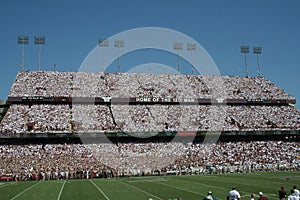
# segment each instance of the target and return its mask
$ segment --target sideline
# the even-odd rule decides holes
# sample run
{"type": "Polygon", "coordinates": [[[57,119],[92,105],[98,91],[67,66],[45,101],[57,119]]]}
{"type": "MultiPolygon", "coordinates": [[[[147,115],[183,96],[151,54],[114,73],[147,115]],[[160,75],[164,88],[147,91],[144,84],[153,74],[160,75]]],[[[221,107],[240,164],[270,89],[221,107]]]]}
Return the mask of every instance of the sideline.
{"type": "Polygon", "coordinates": [[[6,183],[0,184],[0,188],[3,188],[11,185],[16,184],[16,182],[12,182],[10,183],[6,183]]]}
{"type": "Polygon", "coordinates": [[[37,185],[41,183],[41,181],[39,181],[39,182],[27,188],[12,198],[10,199],[13,200],[15,199],[27,191],[31,189],[37,185]]]}
{"type": "Polygon", "coordinates": [[[160,200],[165,200],[148,192],[137,187],[127,183],[120,181],[119,183],[129,186],[139,191],[151,196],[156,198],[160,200]]]}
{"type": "MultiPolygon", "coordinates": [[[[202,185],[207,186],[207,184],[199,183],[200,182],[189,181],[185,181],[181,180],[180,182],[192,183],[193,184],[202,185]]],[[[241,195],[241,197],[248,197],[246,196],[250,197],[251,194],[253,194],[247,191],[241,190],[237,190],[240,192],[246,193],[245,195],[241,195]]],[[[268,193],[268,196],[266,196],[270,199],[270,198],[273,199],[279,199],[277,198],[273,197],[277,195],[276,194],[268,193]]],[[[227,189],[224,187],[216,186],[212,185],[209,186],[220,189],[227,189]]],[[[171,179],[176,181],[178,180],[175,179],[171,179]]],[[[225,182],[229,182],[227,181],[222,181],[225,182]]],[[[161,183],[156,183],[159,184],[163,184],[161,183]]],[[[249,184],[244,184],[247,185],[251,185],[249,184]]],[[[267,193],[265,194],[267,195],[267,193]]]]}
{"type": "Polygon", "coordinates": [[[207,196],[201,193],[196,192],[186,189],[171,185],[158,182],[152,182],[158,184],[163,185],[177,189],[185,191],[199,195],[205,196],[207,196]]]}
{"type": "Polygon", "coordinates": [[[100,188],[90,179],[89,180],[98,190],[99,191],[100,191],[103,196],[108,200],[110,200],[100,188]]]}

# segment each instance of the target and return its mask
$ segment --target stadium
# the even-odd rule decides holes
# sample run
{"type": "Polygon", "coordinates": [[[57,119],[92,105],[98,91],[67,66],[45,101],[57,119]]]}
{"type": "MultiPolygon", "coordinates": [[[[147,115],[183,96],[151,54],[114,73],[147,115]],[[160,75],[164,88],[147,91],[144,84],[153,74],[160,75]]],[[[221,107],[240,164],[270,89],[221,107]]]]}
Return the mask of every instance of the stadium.
{"type": "Polygon", "coordinates": [[[2,183],[0,190],[5,199],[45,199],[79,199],[83,198],[98,199],[174,199],[180,196],[186,199],[198,199],[209,190],[219,188],[216,194],[221,198],[232,185],[228,180],[239,184],[242,195],[250,195],[249,189],[257,191],[262,186],[269,198],[278,198],[274,192],[283,182],[290,187],[294,184],[299,184],[299,152],[300,112],[292,106],[297,102],[295,98],[265,78],[260,77],[222,76],[171,74],[83,72],[35,71],[20,71],[16,77],[6,101],[1,101],[1,121],[0,125],[1,157],[0,172],[2,183]],[[254,185],[256,181],[265,181],[263,185],[254,185]],[[204,185],[207,179],[212,179],[204,185]]]}
{"type": "Polygon", "coordinates": [[[283,1],[279,0],[265,1],[257,0],[245,1],[153,0],[149,1],[127,0],[91,0],[87,1],[57,0],[0,0],[0,7],[0,160],[0,200],[209,200],[299,200],[300,176],[300,71],[299,64],[300,50],[300,1],[290,0],[283,1]]]}

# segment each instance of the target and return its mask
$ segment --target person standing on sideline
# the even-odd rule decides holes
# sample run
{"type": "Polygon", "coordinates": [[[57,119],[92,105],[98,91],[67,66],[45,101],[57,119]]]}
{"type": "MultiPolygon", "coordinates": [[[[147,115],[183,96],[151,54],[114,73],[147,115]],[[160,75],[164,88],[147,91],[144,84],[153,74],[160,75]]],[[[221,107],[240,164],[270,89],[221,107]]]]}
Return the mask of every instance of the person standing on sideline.
{"type": "Polygon", "coordinates": [[[264,196],[262,192],[259,192],[259,196],[258,200],[268,200],[268,198],[264,196]]]}
{"type": "Polygon", "coordinates": [[[293,188],[295,196],[299,199],[299,193],[300,193],[298,189],[297,190],[297,185],[293,185],[293,188]]]}
{"type": "Polygon", "coordinates": [[[285,190],[283,186],[282,186],[279,191],[278,193],[279,195],[279,200],[286,200],[287,196],[286,190],[285,190]]]}
{"type": "Polygon", "coordinates": [[[296,195],[294,190],[292,188],[291,193],[288,197],[288,200],[299,200],[299,199],[296,195]]]}
{"type": "Polygon", "coordinates": [[[212,192],[210,191],[209,190],[207,196],[204,197],[203,200],[218,200],[216,198],[212,196],[212,192]]]}
{"type": "Polygon", "coordinates": [[[256,196],[255,194],[251,194],[250,199],[251,200],[255,200],[256,196]]]}
{"type": "Polygon", "coordinates": [[[233,186],[231,191],[228,193],[227,200],[240,200],[241,198],[240,193],[236,190],[236,186],[233,186]]]}

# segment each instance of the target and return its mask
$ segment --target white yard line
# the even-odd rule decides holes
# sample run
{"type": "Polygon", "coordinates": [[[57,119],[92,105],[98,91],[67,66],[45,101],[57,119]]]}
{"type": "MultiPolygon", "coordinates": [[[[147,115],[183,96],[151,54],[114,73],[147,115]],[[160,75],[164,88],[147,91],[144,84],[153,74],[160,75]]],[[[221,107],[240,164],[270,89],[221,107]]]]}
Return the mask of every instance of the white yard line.
{"type": "Polygon", "coordinates": [[[163,199],[146,191],[132,185],[127,183],[123,182],[120,181],[119,183],[130,186],[131,187],[139,191],[151,196],[156,198],[160,200],[164,200],[163,199]]]}
{"type": "Polygon", "coordinates": [[[65,180],[60,190],[57,200],[60,200],[61,195],[66,182],[65,180]]]}
{"type": "MultiPolygon", "coordinates": [[[[266,193],[266,195],[265,193],[266,197],[274,199],[279,199],[271,196],[276,196],[276,194],[270,193],[266,193]]],[[[251,194],[245,194],[247,195],[243,195],[240,197],[250,197],[251,194]]],[[[257,194],[256,194],[257,196],[259,195],[257,194]]]]}
{"type": "Polygon", "coordinates": [[[181,190],[185,191],[199,195],[206,196],[205,194],[200,193],[196,192],[186,189],[175,186],[162,183],[158,182],[152,182],[154,183],[167,186],[170,187],[171,187],[181,190]]]}
{"type": "Polygon", "coordinates": [[[12,198],[10,199],[13,200],[17,198],[21,195],[27,191],[31,189],[37,185],[41,183],[41,181],[39,181],[39,182],[27,188],[12,198]]]}
{"type": "MultiPolygon", "coordinates": [[[[274,189],[274,187],[266,186],[264,185],[254,184],[242,183],[245,185],[254,186],[267,188],[274,189]]],[[[226,181],[222,180],[222,182],[232,183],[232,181],[226,181]]],[[[209,176],[212,178],[218,178],[215,176],[209,176]]]]}
{"type": "Polygon", "coordinates": [[[169,180],[164,179],[158,180],[160,179],[156,180],[137,180],[127,181],[130,182],[166,182],[169,180]]]}
{"type": "Polygon", "coordinates": [[[16,183],[17,182],[12,182],[8,183],[2,183],[0,184],[0,188],[6,187],[12,185],[16,183]]]}
{"type": "Polygon", "coordinates": [[[89,179],[90,182],[97,188],[99,192],[101,192],[102,195],[108,200],[110,200],[104,192],[91,180],[89,179]]]}
{"type": "MultiPolygon", "coordinates": [[[[202,183],[191,181],[186,181],[180,180],[180,182],[183,182],[195,184],[206,186],[209,184],[207,184],[202,183]]],[[[211,187],[221,189],[225,189],[225,190],[228,188],[218,186],[210,185],[211,187]]],[[[178,181],[177,179],[173,179],[171,180],[178,181]]],[[[204,196],[206,196],[205,194],[204,196]]]]}

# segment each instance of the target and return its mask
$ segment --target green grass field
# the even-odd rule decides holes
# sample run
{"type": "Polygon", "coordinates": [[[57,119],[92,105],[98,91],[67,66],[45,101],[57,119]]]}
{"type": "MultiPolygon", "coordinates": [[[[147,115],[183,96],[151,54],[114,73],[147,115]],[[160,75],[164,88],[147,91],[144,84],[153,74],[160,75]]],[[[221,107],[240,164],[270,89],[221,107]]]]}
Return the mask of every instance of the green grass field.
{"type": "Polygon", "coordinates": [[[175,176],[153,177],[125,178],[111,179],[58,180],[48,181],[8,182],[0,182],[0,200],[16,199],[29,200],[60,200],[86,200],[90,199],[107,200],[147,200],[151,199],[156,200],[174,200],[179,196],[186,200],[201,200],[209,190],[213,191],[214,196],[221,200],[225,200],[228,192],[232,186],[236,185],[243,199],[249,199],[249,195],[261,191],[271,200],[275,199],[278,200],[278,191],[280,186],[284,186],[288,192],[294,184],[300,185],[300,171],[294,172],[261,173],[243,174],[209,175],[175,176]]]}

